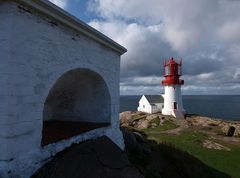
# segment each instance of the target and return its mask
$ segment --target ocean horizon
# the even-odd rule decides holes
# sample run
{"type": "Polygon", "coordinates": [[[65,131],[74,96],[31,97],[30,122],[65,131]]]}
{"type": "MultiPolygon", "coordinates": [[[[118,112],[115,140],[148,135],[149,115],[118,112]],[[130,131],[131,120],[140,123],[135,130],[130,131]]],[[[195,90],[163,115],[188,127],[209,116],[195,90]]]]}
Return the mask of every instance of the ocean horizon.
{"type": "MultiPolygon", "coordinates": [[[[205,116],[213,118],[218,118],[226,120],[240,120],[240,95],[183,95],[183,104],[185,111],[186,109],[187,114],[195,114],[203,116],[205,116]]],[[[129,111],[136,111],[138,106],[138,102],[142,95],[121,95],[120,98],[120,112],[129,111]]]]}

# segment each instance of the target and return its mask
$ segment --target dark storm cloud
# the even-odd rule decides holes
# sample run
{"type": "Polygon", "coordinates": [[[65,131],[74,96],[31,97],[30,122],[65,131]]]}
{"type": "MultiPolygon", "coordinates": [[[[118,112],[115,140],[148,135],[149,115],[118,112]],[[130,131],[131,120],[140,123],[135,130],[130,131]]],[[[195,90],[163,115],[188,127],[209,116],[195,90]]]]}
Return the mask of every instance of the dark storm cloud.
{"type": "Polygon", "coordinates": [[[118,1],[110,0],[91,0],[91,10],[101,16],[102,20],[93,20],[89,24],[106,34],[127,48],[128,52],[122,56],[121,65],[121,91],[123,94],[146,93],[156,92],[162,89],[160,83],[162,79],[162,59],[173,57],[183,59],[183,71],[186,84],[183,88],[185,93],[227,93],[236,93],[240,94],[240,42],[240,1],[218,0],[213,1],[205,0],[174,0],[170,1],[160,0],[133,0],[129,1],[125,0],[118,1]]]}
{"type": "Polygon", "coordinates": [[[209,58],[195,58],[197,59],[193,59],[185,60],[188,62],[184,63],[183,70],[183,74],[188,75],[198,75],[204,73],[216,72],[221,71],[224,65],[222,62],[217,62],[216,60],[209,58]]]}
{"type": "Polygon", "coordinates": [[[133,50],[129,52],[130,54],[125,57],[124,55],[122,64],[121,73],[121,77],[148,76],[161,76],[163,71],[162,66],[163,66],[163,62],[165,59],[169,59],[169,54],[172,54],[172,56],[176,56],[177,55],[171,48],[168,44],[159,40],[159,41],[153,38],[146,38],[146,40],[142,42],[137,44],[136,50],[133,49],[133,50]],[[134,63],[132,62],[128,62],[128,60],[135,61],[134,63]]]}

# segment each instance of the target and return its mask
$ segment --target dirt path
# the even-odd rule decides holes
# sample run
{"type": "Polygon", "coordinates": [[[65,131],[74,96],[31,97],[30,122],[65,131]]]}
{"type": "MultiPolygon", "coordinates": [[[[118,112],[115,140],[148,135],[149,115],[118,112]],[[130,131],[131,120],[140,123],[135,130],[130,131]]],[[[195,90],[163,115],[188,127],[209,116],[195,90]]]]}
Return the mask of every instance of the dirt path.
{"type": "Polygon", "coordinates": [[[178,120],[177,120],[173,123],[175,124],[179,126],[179,127],[174,129],[163,131],[160,133],[164,133],[171,134],[180,135],[180,132],[188,128],[189,127],[187,121],[184,119],[180,119],[178,120]]]}

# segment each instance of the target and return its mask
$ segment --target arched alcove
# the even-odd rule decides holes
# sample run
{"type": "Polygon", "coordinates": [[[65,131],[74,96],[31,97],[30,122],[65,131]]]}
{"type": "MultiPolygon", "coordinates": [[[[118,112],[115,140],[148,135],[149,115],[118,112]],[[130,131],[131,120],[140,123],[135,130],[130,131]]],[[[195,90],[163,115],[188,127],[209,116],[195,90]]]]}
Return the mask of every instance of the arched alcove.
{"type": "Polygon", "coordinates": [[[43,128],[42,145],[45,145],[80,134],[83,132],[91,130],[97,128],[106,126],[110,124],[111,112],[111,101],[109,91],[107,86],[105,82],[101,76],[95,72],[88,69],[75,69],[65,73],[57,80],[52,88],[49,93],[44,104],[43,115],[43,128]]]}

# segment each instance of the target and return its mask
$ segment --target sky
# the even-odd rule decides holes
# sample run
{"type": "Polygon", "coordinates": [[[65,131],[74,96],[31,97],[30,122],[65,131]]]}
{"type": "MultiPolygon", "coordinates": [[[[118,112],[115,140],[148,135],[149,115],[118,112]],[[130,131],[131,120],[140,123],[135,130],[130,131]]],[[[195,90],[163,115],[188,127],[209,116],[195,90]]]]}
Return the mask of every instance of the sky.
{"type": "Polygon", "coordinates": [[[195,95],[214,94],[240,94],[240,0],[133,0],[49,0],[114,40],[129,50],[121,58],[120,94],[125,95],[160,94],[164,92],[163,86],[160,84],[163,79],[162,74],[162,68],[163,60],[172,57],[183,60],[183,75],[181,78],[185,80],[185,84],[182,87],[183,94],[195,95]]]}

